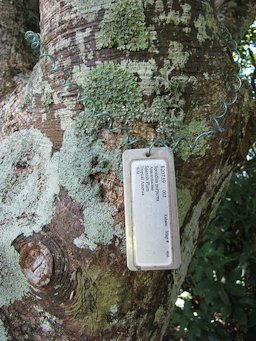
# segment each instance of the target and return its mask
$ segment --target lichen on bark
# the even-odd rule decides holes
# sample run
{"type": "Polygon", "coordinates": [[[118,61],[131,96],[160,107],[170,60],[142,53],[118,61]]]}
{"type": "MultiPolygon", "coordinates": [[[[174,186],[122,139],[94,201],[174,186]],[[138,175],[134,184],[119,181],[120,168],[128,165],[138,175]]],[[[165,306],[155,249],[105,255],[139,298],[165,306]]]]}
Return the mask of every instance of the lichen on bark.
{"type": "MultiPolygon", "coordinates": [[[[182,238],[182,266],[177,271],[132,273],[127,270],[124,253],[124,216],[121,159],[124,131],[110,131],[109,121],[112,116],[114,129],[128,126],[130,134],[142,139],[141,147],[159,138],[170,143],[183,136],[193,142],[195,137],[208,129],[219,102],[226,94],[224,71],[231,72],[233,68],[227,51],[219,42],[215,15],[206,7],[213,4],[191,1],[134,0],[114,1],[109,0],[91,1],[76,0],[52,1],[41,1],[41,17],[42,39],[49,52],[54,55],[62,69],[59,73],[49,73],[49,59],[40,59],[25,90],[22,84],[6,103],[1,116],[9,125],[1,137],[8,145],[11,140],[15,150],[10,154],[23,153],[11,133],[25,128],[19,121],[11,122],[15,114],[22,115],[29,110],[29,119],[23,120],[26,129],[33,135],[35,125],[47,135],[36,133],[38,172],[31,171],[29,160],[21,158],[19,167],[10,166],[11,176],[3,177],[13,188],[14,211],[19,213],[11,217],[15,224],[14,240],[21,231],[29,236],[19,236],[13,249],[10,236],[3,234],[2,257],[10,278],[18,283],[23,278],[18,289],[6,282],[6,291],[12,303],[4,307],[6,316],[12,316],[14,337],[21,340],[26,332],[30,338],[39,338],[75,341],[89,339],[122,340],[161,340],[166,330],[175,300],[200,234],[207,223],[222,190],[221,184],[225,182],[235,162],[230,153],[236,153],[236,140],[231,133],[241,128],[236,122],[238,111],[235,106],[231,115],[225,117],[226,135],[213,136],[207,140],[202,139],[192,153],[186,145],[181,145],[175,159],[182,238]],[[18,250],[22,259],[32,240],[34,246],[46,245],[53,258],[53,270],[48,256],[47,278],[33,297],[22,298],[29,285],[18,268],[18,250]],[[29,188],[38,181],[42,185],[37,193],[39,202],[43,194],[41,215],[32,193],[24,193],[23,183],[29,188]],[[77,90],[73,84],[84,86],[82,102],[76,101],[77,90]],[[196,27],[197,19],[206,14],[206,20],[196,27]],[[42,305],[42,312],[34,311],[35,302],[42,305]],[[70,87],[64,87],[64,80],[71,81],[70,87]],[[43,185],[49,181],[55,190],[43,185]],[[58,327],[54,315],[61,320],[58,327]],[[134,13],[133,17],[127,17],[127,13],[134,13]],[[52,151],[49,138],[55,147],[52,151]],[[27,315],[27,305],[32,307],[27,315]],[[24,207],[29,215],[23,215],[24,207]],[[14,303],[15,298],[23,299],[14,303]],[[9,295],[9,289],[15,293],[9,295]]],[[[30,146],[30,136],[27,141],[22,140],[22,146],[30,146]]],[[[7,161],[10,145],[4,152],[7,161]]],[[[12,233],[12,225],[7,223],[8,232],[12,233]]],[[[20,138],[21,130],[15,136],[20,138]]]]}
{"type": "Polygon", "coordinates": [[[0,169],[1,173],[0,188],[0,195],[2,206],[0,209],[0,221],[9,225],[17,226],[21,228],[20,233],[30,234],[34,231],[38,231],[43,225],[48,223],[51,219],[52,207],[53,200],[59,189],[58,184],[57,165],[56,158],[51,159],[52,145],[49,139],[44,136],[41,132],[35,129],[18,131],[9,137],[1,144],[0,157],[0,169]]]}
{"type": "Polygon", "coordinates": [[[207,1],[203,1],[202,4],[204,12],[204,14],[199,14],[198,18],[194,21],[194,25],[197,30],[198,30],[197,37],[197,38],[200,43],[201,44],[205,42],[207,40],[211,41],[210,40],[214,39],[218,32],[219,32],[219,28],[215,18],[213,9],[207,1]]]}
{"type": "Polygon", "coordinates": [[[2,204],[0,208],[1,239],[0,246],[1,257],[0,266],[1,279],[0,280],[2,289],[0,296],[0,305],[7,304],[24,296],[29,290],[28,283],[20,270],[18,253],[12,245],[13,240],[21,234],[30,235],[41,230],[43,226],[51,221],[53,200],[59,191],[56,158],[51,158],[52,145],[49,139],[44,136],[41,132],[35,129],[30,129],[13,133],[1,143],[0,156],[0,171],[1,175],[0,186],[0,199],[2,204]]]}
{"type": "Polygon", "coordinates": [[[140,113],[141,102],[142,98],[142,92],[140,87],[134,74],[119,66],[111,62],[105,62],[91,69],[81,82],[83,89],[82,95],[83,97],[82,101],[85,107],[85,113],[79,117],[80,125],[84,125],[87,131],[97,131],[105,125],[106,126],[109,120],[115,121],[116,125],[124,125],[134,117],[140,113]]]}
{"type": "Polygon", "coordinates": [[[94,179],[98,173],[103,174],[107,174],[114,169],[120,174],[121,156],[121,151],[118,149],[114,151],[107,151],[104,147],[103,141],[98,140],[94,137],[89,138],[80,127],[76,121],[65,131],[63,145],[60,151],[60,165],[59,169],[60,173],[60,184],[66,188],[71,196],[84,207],[85,234],[90,241],[87,246],[93,248],[93,245],[102,244],[106,245],[111,243],[114,237],[122,237],[123,233],[118,225],[114,225],[114,214],[115,210],[114,206],[103,202],[101,185],[94,179]]]}
{"type": "Polygon", "coordinates": [[[145,15],[141,0],[122,0],[124,1],[114,2],[105,15],[103,20],[100,25],[100,31],[96,35],[97,48],[101,48],[108,47],[108,48],[115,47],[120,50],[137,51],[146,49],[148,46],[148,32],[145,25],[145,15]]]}
{"type": "Polygon", "coordinates": [[[77,284],[76,293],[73,301],[68,310],[71,318],[74,319],[74,323],[79,326],[83,330],[90,332],[105,331],[111,329],[115,324],[117,318],[124,315],[127,309],[127,302],[129,295],[129,290],[123,279],[118,277],[112,272],[107,270],[103,273],[96,267],[91,267],[90,269],[77,272],[77,284]]]}
{"type": "Polygon", "coordinates": [[[0,340],[3,341],[7,341],[7,338],[3,323],[0,319],[0,340]]]}
{"type": "Polygon", "coordinates": [[[179,217],[178,215],[179,221],[179,225],[182,226],[189,209],[190,209],[192,202],[192,197],[189,189],[183,188],[177,188],[177,199],[178,209],[179,217]]]}

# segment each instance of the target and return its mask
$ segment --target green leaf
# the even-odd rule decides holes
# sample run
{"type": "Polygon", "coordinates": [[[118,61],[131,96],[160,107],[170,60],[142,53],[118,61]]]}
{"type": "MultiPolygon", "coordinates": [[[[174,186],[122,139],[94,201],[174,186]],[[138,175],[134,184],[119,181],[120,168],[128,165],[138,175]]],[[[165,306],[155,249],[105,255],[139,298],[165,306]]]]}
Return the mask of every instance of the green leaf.
{"type": "Polygon", "coordinates": [[[235,307],[234,311],[232,315],[232,319],[238,322],[239,325],[245,325],[243,326],[247,325],[247,316],[244,310],[238,307],[235,307]]]}
{"type": "Polygon", "coordinates": [[[222,319],[225,320],[231,315],[232,311],[232,306],[231,304],[229,305],[223,305],[220,309],[220,311],[222,315],[222,319]]]}
{"type": "Polygon", "coordinates": [[[248,314],[248,318],[247,327],[250,328],[256,325],[256,306],[255,308],[250,310],[248,314]]]}
{"type": "Polygon", "coordinates": [[[180,325],[180,329],[176,336],[179,337],[183,336],[185,329],[186,328],[187,328],[189,321],[187,320],[182,320],[180,325]]]}
{"type": "Polygon", "coordinates": [[[219,291],[220,297],[222,301],[225,305],[229,305],[231,304],[228,296],[223,286],[219,289],[219,291]]]}
{"type": "Polygon", "coordinates": [[[218,336],[213,334],[209,334],[208,336],[208,340],[211,341],[222,341],[218,336]]]}
{"type": "Polygon", "coordinates": [[[212,248],[211,242],[209,242],[211,241],[204,243],[198,251],[198,255],[205,257],[209,255],[212,248]]]}
{"type": "Polygon", "coordinates": [[[232,306],[229,297],[226,292],[223,286],[219,289],[220,297],[220,298],[223,303],[221,306],[220,311],[224,320],[226,320],[230,315],[232,311],[232,306]]]}
{"type": "Polygon", "coordinates": [[[236,281],[241,279],[242,275],[242,268],[240,267],[235,268],[234,270],[232,270],[228,276],[229,281],[232,282],[236,282],[236,281]]]}
{"type": "Polygon", "coordinates": [[[245,291],[245,287],[239,284],[237,284],[233,282],[228,282],[225,284],[225,288],[228,293],[235,296],[241,297],[245,295],[246,294],[245,291]]]}
{"type": "Polygon", "coordinates": [[[171,319],[171,323],[176,324],[180,324],[180,323],[182,319],[182,314],[181,314],[177,312],[176,312],[172,315],[171,319]]]}
{"type": "Polygon", "coordinates": [[[256,307],[256,299],[248,296],[243,297],[239,298],[239,302],[238,300],[239,304],[240,304],[247,307],[256,307]]]}
{"type": "Polygon", "coordinates": [[[184,308],[183,307],[183,312],[184,316],[186,316],[188,318],[192,318],[193,316],[192,308],[191,306],[191,302],[189,301],[185,301],[184,308]]]}
{"type": "Polygon", "coordinates": [[[189,330],[188,339],[192,341],[192,340],[196,340],[196,339],[201,337],[202,332],[201,328],[196,324],[198,323],[191,323],[191,327],[189,327],[189,330]]]}
{"type": "Polygon", "coordinates": [[[213,268],[210,266],[206,266],[208,267],[205,267],[204,271],[208,279],[211,281],[213,280],[213,268]]]}

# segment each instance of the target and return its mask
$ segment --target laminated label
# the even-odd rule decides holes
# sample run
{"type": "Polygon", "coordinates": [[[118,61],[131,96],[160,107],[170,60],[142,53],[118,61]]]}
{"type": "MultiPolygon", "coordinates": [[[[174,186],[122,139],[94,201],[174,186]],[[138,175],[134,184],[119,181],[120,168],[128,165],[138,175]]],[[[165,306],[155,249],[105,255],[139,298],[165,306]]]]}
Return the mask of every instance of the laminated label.
{"type": "Polygon", "coordinates": [[[166,148],[153,148],[150,156],[147,155],[149,149],[140,149],[128,150],[123,153],[124,191],[126,232],[127,260],[128,269],[135,271],[140,270],[153,270],[174,269],[180,266],[180,248],[177,209],[176,189],[173,154],[166,148]]]}

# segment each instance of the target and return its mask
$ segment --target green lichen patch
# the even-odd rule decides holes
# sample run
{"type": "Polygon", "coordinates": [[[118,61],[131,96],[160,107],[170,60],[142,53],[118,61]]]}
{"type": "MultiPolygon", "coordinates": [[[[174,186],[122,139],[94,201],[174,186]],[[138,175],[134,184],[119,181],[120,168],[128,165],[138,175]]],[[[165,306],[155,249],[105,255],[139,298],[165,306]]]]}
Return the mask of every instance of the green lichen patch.
{"type": "Polygon", "coordinates": [[[182,123],[185,115],[182,107],[175,103],[176,99],[174,97],[167,95],[162,96],[157,96],[153,101],[151,106],[144,116],[145,121],[158,124],[156,130],[159,136],[168,136],[172,134],[182,123]]]}
{"type": "MultiPolygon", "coordinates": [[[[148,95],[148,96],[153,94],[155,90],[155,82],[154,80],[157,69],[156,65],[156,61],[152,58],[147,61],[136,61],[128,59],[125,60],[121,62],[120,67],[130,73],[138,75],[140,80],[139,85],[143,93],[143,94],[148,95]]],[[[139,103],[139,98],[138,101],[139,103]]]]}
{"type": "Polygon", "coordinates": [[[154,25],[149,25],[148,29],[149,33],[149,45],[148,52],[153,54],[159,54],[159,50],[157,46],[158,40],[158,34],[154,25]]]}
{"type": "Polygon", "coordinates": [[[115,274],[107,270],[103,272],[94,267],[82,272],[77,272],[77,282],[76,295],[72,304],[69,310],[75,321],[81,328],[91,332],[106,330],[110,329],[113,322],[113,317],[117,317],[120,310],[122,310],[128,297],[127,285],[115,274]]]}
{"type": "Polygon", "coordinates": [[[192,198],[191,194],[189,190],[185,188],[177,188],[177,199],[178,209],[179,225],[182,226],[187,213],[191,206],[192,202],[192,198]]]}
{"type": "Polygon", "coordinates": [[[6,333],[4,327],[2,320],[0,320],[0,340],[3,341],[7,341],[6,333]]]}
{"type": "Polygon", "coordinates": [[[161,88],[164,87],[166,91],[170,91],[172,95],[173,94],[177,95],[179,98],[182,97],[182,93],[184,92],[186,86],[193,86],[196,84],[197,80],[194,76],[188,76],[185,74],[181,74],[174,76],[172,76],[173,67],[172,63],[168,60],[165,60],[164,65],[159,71],[159,77],[156,77],[155,85],[155,89],[157,94],[161,94],[161,88]]]}
{"type": "Polygon", "coordinates": [[[203,9],[205,10],[207,17],[207,22],[209,29],[213,35],[214,36],[218,34],[219,32],[219,24],[217,19],[216,18],[215,13],[213,8],[208,1],[205,1],[203,4],[203,9]]]}
{"type": "Polygon", "coordinates": [[[57,157],[51,157],[52,145],[49,139],[36,129],[18,131],[6,138],[0,146],[0,227],[1,231],[0,250],[0,306],[7,304],[23,297],[29,290],[28,282],[20,270],[19,261],[19,256],[11,244],[20,234],[29,235],[40,230],[45,225],[51,222],[53,202],[59,190],[58,184],[57,165],[57,157]]]}
{"type": "Polygon", "coordinates": [[[177,11],[173,10],[173,2],[174,1],[170,0],[168,1],[168,5],[169,11],[166,11],[168,12],[162,11],[162,12],[157,19],[155,19],[156,22],[160,22],[165,24],[169,24],[171,23],[175,25],[188,25],[191,19],[191,7],[189,4],[185,4],[181,5],[181,11],[177,11]]]}
{"type": "Polygon", "coordinates": [[[166,310],[163,305],[160,305],[155,314],[154,323],[158,323],[156,324],[162,323],[162,320],[166,318],[166,310]]]}
{"type": "Polygon", "coordinates": [[[201,14],[200,13],[197,19],[196,19],[194,23],[195,27],[198,31],[197,36],[198,41],[202,44],[205,40],[210,39],[210,37],[207,33],[207,21],[205,17],[201,14]]]}
{"type": "Polygon", "coordinates": [[[75,238],[73,242],[78,248],[82,248],[90,249],[92,251],[96,249],[97,245],[98,244],[93,243],[88,237],[87,238],[83,232],[79,237],[75,238]]]}
{"type": "Polygon", "coordinates": [[[87,18],[89,13],[93,14],[97,12],[102,9],[108,9],[111,4],[113,0],[96,0],[98,1],[92,0],[64,0],[68,3],[70,3],[77,8],[78,11],[81,12],[82,15],[87,15],[87,18]]]}
{"type": "Polygon", "coordinates": [[[51,87],[49,83],[44,81],[42,83],[42,89],[41,101],[44,106],[49,106],[54,103],[54,92],[51,87]]]}
{"type": "Polygon", "coordinates": [[[156,13],[160,13],[164,11],[164,5],[163,0],[156,0],[155,3],[155,9],[156,13]]]}
{"type": "Polygon", "coordinates": [[[191,6],[188,4],[185,4],[181,5],[182,10],[182,14],[180,18],[180,22],[183,24],[189,24],[189,23],[191,19],[191,6]]]}
{"type": "Polygon", "coordinates": [[[175,69],[179,69],[184,68],[184,67],[188,60],[190,54],[188,51],[184,51],[184,48],[182,44],[176,41],[172,41],[169,43],[168,54],[169,59],[170,57],[171,63],[171,70],[175,69]]]}
{"type": "Polygon", "coordinates": [[[213,9],[209,3],[207,2],[203,2],[203,8],[205,12],[205,14],[199,14],[198,18],[194,21],[194,25],[198,32],[197,34],[197,38],[200,43],[201,44],[205,42],[207,40],[213,40],[218,32],[219,28],[215,18],[213,9]]]}
{"type": "Polygon", "coordinates": [[[50,222],[52,213],[52,205],[55,197],[59,189],[58,185],[57,166],[56,158],[51,158],[52,144],[49,139],[36,129],[30,129],[16,132],[10,136],[1,144],[0,153],[0,200],[1,204],[0,209],[0,223],[6,226],[12,226],[15,231],[15,226],[20,227],[19,233],[29,234],[40,229],[44,225],[50,222]]]}
{"type": "Polygon", "coordinates": [[[142,4],[140,0],[123,0],[113,3],[105,15],[100,27],[102,29],[96,35],[96,43],[98,48],[102,48],[109,47],[107,48],[116,47],[120,50],[125,50],[134,51],[143,50],[148,47],[148,33],[145,24],[145,16],[142,4]]]}
{"type": "Polygon", "coordinates": [[[85,126],[89,130],[98,130],[104,126],[109,119],[113,119],[118,124],[124,124],[129,120],[139,114],[142,97],[142,91],[138,84],[136,77],[131,73],[112,62],[107,62],[98,65],[87,74],[82,85],[84,94],[83,99],[85,110],[84,116],[80,115],[80,124],[85,126]]]}
{"type": "Polygon", "coordinates": [[[114,226],[114,221],[113,217],[115,212],[113,206],[103,202],[102,197],[102,190],[98,182],[93,181],[94,177],[99,173],[107,173],[113,170],[120,174],[121,160],[121,151],[118,149],[114,151],[106,151],[102,142],[99,140],[91,138],[81,133],[76,121],[65,131],[63,143],[60,153],[60,184],[68,190],[70,195],[84,207],[85,235],[88,240],[88,247],[93,249],[96,244],[102,243],[106,245],[110,243],[115,236],[120,236],[120,231],[119,226],[114,226]]]}
{"type": "Polygon", "coordinates": [[[115,229],[113,228],[114,224],[114,218],[113,220],[114,210],[108,204],[99,202],[98,204],[97,200],[94,205],[88,205],[84,210],[84,217],[86,228],[86,234],[90,241],[94,243],[110,244],[112,240],[114,235],[122,238],[124,235],[123,231],[115,225],[115,229]],[[88,219],[90,219],[90,223],[87,224],[88,219]]]}
{"type": "MultiPolygon", "coordinates": [[[[207,124],[206,120],[203,119],[199,120],[193,119],[188,125],[184,125],[175,133],[177,140],[179,137],[183,137],[191,144],[195,143],[194,142],[196,137],[200,135],[201,133],[209,131],[210,129],[207,124]]],[[[201,138],[197,141],[195,148],[194,146],[193,150],[192,151],[188,144],[185,140],[180,145],[178,151],[178,156],[184,160],[185,161],[190,157],[188,156],[194,155],[198,157],[202,157],[205,156],[207,149],[208,151],[209,146],[208,141],[206,136],[201,138]]]]}
{"type": "Polygon", "coordinates": [[[157,95],[154,99],[151,106],[145,111],[144,118],[145,122],[150,122],[156,124],[156,130],[160,138],[167,139],[170,143],[174,138],[175,133],[182,127],[185,114],[184,109],[185,103],[183,94],[187,85],[192,86],[196,83],[195,77],[190,77],[183,75],[170,77],[170,70],[171,68],[169,60],[160,71],[160,77],[156,78],[155,88],[157,95]],[[167,94],[165,95],[160,95],[164,87],[167,94]]]}
{"type": "Polygon", "coordinates": [[[53,104],[53,97],[51,93],[49,92],[44,92],[41,99],[42,100],[42,104],[46,106],[48,106],[52,104],[53,104]]]}
{"type": "Polygon", "coordinates": [[[33,96],[32,94],[27,94],[24,98],[22,102],[21,101],[20,109],[26,109],[27,107],[27,110],[31,111],[32,100],[33,96]]]}
{"type": "Polygon", "coordinates": [[[24,297],[29,291],[29,286],[27,280],[24,276],[20,269],[19,262],[19,255],[11,244],[13,240],[11,236],[6,232],[1,231],[0,250],[0,288],[1,286],[0,295],[0,307],[7,305],[11,303],[24,297]]]}
{"type": "Polygon", "coordinates": [[[80,86],[83,86],[84,83],[86,78],[90,72],[91,69],[85,65],[83,64],[79,65],[75,65],[73,68],[72,73],[72,83],[73,81],[75,85],[76,84],[80,86]]]}

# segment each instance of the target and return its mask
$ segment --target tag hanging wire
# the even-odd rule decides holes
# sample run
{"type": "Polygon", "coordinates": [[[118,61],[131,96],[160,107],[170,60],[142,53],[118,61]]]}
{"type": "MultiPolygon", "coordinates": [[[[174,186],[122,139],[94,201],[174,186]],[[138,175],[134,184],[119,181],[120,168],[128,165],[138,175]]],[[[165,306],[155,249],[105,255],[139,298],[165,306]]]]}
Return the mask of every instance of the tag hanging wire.
{"type": "MultiPolygon", "coordinates": [[[[206,138],[217,133],[222,133],[226,130],[221,126],[221,121],[227,114],[229,106],[233,105],[237,100],[239,91],[242,85],[240,74],[241,70],[241,65],[237,62],[236,62],[239,66],[238,72],[234,77],[236,81],[234,85],[234,93],[232,99],[223,101],[222,104],[223,108],[221,113],[217,115],[216,114],[212,115],[212,119],[214,126],[209,131],[203,132],[196,136],[192,142],[185,136],[181,136],[170,146],[168,142],[158,139],[152,142],[148,148],[147,157],[151,156],[152,150],[154,147],[161,146],[169,148],[175,153],[181,144],[185,143],[191,151],[193,151],[201,138],[206,138]]],[[[141,138],[131,137],[129,135],[129,131],[128,127],[113,127],[113,120],[111,116],[108,112],[96,112],[96,106],[93,100],[84,94],[84,89],[80,85],[72,83],[67,83],[65,80],[64,85],[78,88],[77,101],[82,103],[86,102],[92,104],[92,108],[91,115],[95,118],[106,117],[106,120],[109,121],[107,129],[112,133],[120,131],[125,132],[124,136],[123,143],[126,148],[143,141],[141,138]]],[[[51,62],[51,72],[57,72],[63,69],[56,67],[56,61],[55,57],[47,53],[47,51],[43,48],[41,42],[41,35],[32,31],[27,31],[25,34],[25,38],[31,46],[32,49],[34,49],[42,47],[42,53],[41,51],[40,58],[49,58],[51,62]]],[[[240,55],[237,44],[229,31],[225,26],[221,24],[220,28],[232,52],[238,56],[238,62],[240,58],[240,55]]],[[[166,81],[168,81],[172,70],[168,70],[166,77],[166,81]]]]}
{"type": "MultiPolygon", "coordinates": [[[[240,54],[238,50],[238,46],[236,42],[229,31],[224,25],[220,25],[222,31],[224,36],[227,41],[232,52],[238,56],[238,60],[236,63],[238,66],[238,70],[237,74],[233,76],[235,80],[233,85],[234,91],[232,98],[228,101],[226,100],[222,102],[223,109],[221,113],[217,115],[216,114],[212,115],[212,119],[214,126],[209,131],[203,132],[196,137],[192,143],[186,136],[182,136],[177,139],[170,148],[171,148],[174,153],[176,152],[179,146],[184,142],[192,152],[197,145],[199,140],[203,138],[206,138],[215,134],[220,133],[224,133],[225,129],[221,124],[221,120],[226,116],[228,112],[228,108],[236,102],[238,98],[238,94],[240,89],[242,85],[241,75],[241,65],[239,64],[240,54]]],[[[168,143],[160,140],[156,140],[151,143],[147,155],[150,156],[151,154],[152,148],[159,145],[167,147],[168,143]]],[[[167,74],[167,79],[169,79],[170,71],[167,74]]]]}

